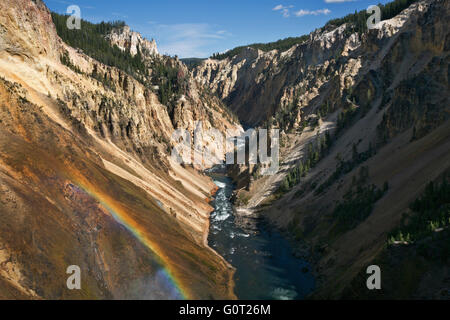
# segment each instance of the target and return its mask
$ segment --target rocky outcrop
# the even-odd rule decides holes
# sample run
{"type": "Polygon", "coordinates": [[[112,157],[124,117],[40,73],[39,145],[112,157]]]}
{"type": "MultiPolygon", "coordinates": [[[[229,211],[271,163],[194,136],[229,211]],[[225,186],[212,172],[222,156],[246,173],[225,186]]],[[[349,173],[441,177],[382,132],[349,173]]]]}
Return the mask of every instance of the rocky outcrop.
{"type": "Polygon", "coordinates": [[[121,28],[113,30],[110,34],[107,35],[107,39],[109,40],[112,45],[117,45],[118,48],[124,51],[128,51],[134,56],[138,53],[145,57],[150,57],[158,55],[157,45],[154,39],[150,40],[144,39],[140,33],[132,31],[129,26],[125,26],[121,28]]]}
{"type": "MultiPolygon", "coordinates": [[[[223,130],[241,128],[219,101],[187,78],[187,96],[177,99],[174,122],[169,115],[168,106],[161,104],[157,90],[138,81],[124,71],[104,65],[61,41],[57,34],[49,12],[42,1],[21,0],[0,2],[0,56],[1,94],[0,191],[1,226],[11,226],[0,230],[0,248],[5,248],[9,263],[0,258],[0,282],[9,284],[0,290],[0,297],[57,298],[233,298],[232,268],[206,245],[211,206],[207,202],[215,186],[210,179],[192,168],[182,166],[171,160],[172,134],[178,128],[186,128],[193,132],[196,122],[223,130]],[[67,291],[64,278],[67,265],[78,264],[86,276],[82,291],[67,291]],[[60,56],[65,54],[76,69],[61,63],[60,56]],[[19,238],[28,233],[26,240],[19,238]]],[[[156,47],[136,34],[125,30],[114,39],[125,49],[143,54],[156,54],[156,47]]],[[[169,63],[178,64],[175,60],[164,57],[169,63]]]]}
{"type": "MultiPolygon", "coordinates": [[[[240,181],[250,181],[250,185],[239,191],[237,199],[246,199],[238,213],[262,216],[298,239],[307,240],[311,246],[311,255],[315,260],[318,284],[314,298],[340,298],[346,288],[358,274],[366,276],[365,270],[385,247],[387,234],[399,224],[410,203],[418,197],[427,183],[436,179],[447,170],[450,159],[449,134],[450,91],[448,77],[449,49],[449,35],[446,23],[449,17],[449,2],[440,0],[417,1],[392,19],[382,21],[373,29],[362,34],[354,33],[349,25],[315,30],[306,41],[284,52],[264,52],[249,48],[231,59],[206,61],[192,72],[194,77],[219,95],[247,125],[263,125],[283,129],[280,170],[276,175],[257,178],[257,172],[240,168],[236,172],[240,181]],[[371,185],[388,187],[387,193],[374,203],[369,215],[359,219],[346,218],[354,225],[343,229],[335,212],[336,204],[348,201],[352,190],[356,193],[371,185]],[[322,148],[326,131],[332,136],[332,147],[322,148]],[[296,174],[293,169],[301,163],[308,168],[303,175],[296,174]],[[361,176],[366,179],[362,185],[357,184],[361,176]],[[279,188],[287,180],[287,188],[279,188]]],[[[377,298],[394,296],[393,292],[377,292],[377,298]]],[[[409,297],[422,295],[417,292],[409,292],[409,297]]],[[[366,291],[364,282],[358,286],[366,291]]]]}
{"type": "Polygon", "coordinates": [[[429,2],[423,1],[413,5],[393,19],[383,21],[367,34],[352,33],[352,27],[346,24],[332,30],[325,28],[318,29],[310,34],[309,39],[284,52],[273,51],[265,52],[249,47],[236,56],[219,61],[209,59],[193,70],[193,76],[201,83],[210,87],[212,91],[217,93],[245,124],[254,126],[268,123],[286,129],[299,127],[300,123],[316,111],[326,101],[331,109],[337,108],[344,91],[354,86],[371,69],[376,69],[398,32],[406,22],[413,23],[429,7],[429,2]],[[281,119],[288,114],[288,122],[281,119]]]}
{"type": "MultiPolygon", "coordinates": [[[[348,38],[344,36],[346,25],[326,34],[318,30],[310,35],[310,40],[300,45],[297,45],[285,52],[277,52],[276,50],[269,52],[248,48],[235,57],[221,61],[207,60],[200,66],[193,71],[194,77],[203,84],[210,86],[244,122],[250,125],[259,125],[267,121],[279,111],[292,105],[295,109],[299,110],[308,105],[310,101],[318,95],[320,89],[330,81],[336,81],[335,77],[340,67],[336,58],[358,48],[360,44],[359,36],[355,34],[348,38]]],[[[344,72],[339,73],[339,83],[344,82],[346,78],[354,76],[360,66],[357,59],[347,59],[348,65],[342,66],[344,72]]],[[[297,114],[290,117],[297,118],[297,114]]]]}

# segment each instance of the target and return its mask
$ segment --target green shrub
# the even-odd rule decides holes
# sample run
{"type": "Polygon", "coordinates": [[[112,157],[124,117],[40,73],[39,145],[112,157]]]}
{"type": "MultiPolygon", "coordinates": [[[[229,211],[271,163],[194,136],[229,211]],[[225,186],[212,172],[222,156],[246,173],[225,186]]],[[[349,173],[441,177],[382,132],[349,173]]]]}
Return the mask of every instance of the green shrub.
{"type": "Polygon", "coordinates": [[[403,219],[401,225],[390,233],[388,240],[388,244],[392,244],[397,241],[404,242],[416,242],[427,237],[431,236],[439,229],[447,228],[450,224],[450,188],[449,177],[445,175],[441,183],[430,182],[425,189],[423,195],[410,204],[412,215],[407,219],[403,219]]]}

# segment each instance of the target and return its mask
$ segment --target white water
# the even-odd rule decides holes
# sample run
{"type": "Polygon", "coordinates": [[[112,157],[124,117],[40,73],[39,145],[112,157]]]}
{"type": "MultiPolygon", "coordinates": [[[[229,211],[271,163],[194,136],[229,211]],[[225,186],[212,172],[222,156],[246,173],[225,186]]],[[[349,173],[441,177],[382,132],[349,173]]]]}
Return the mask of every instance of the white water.
{"type": "Polygon", "coordinates": [[[261,226],[260,231],[256,234],[236,225],[234,217],[233,206],[230,200],[233,189],[230,179],[225,177],[215,176],[214,182],[219,188],[216,194],[214,202],[215,211],[211,215],[211,226],[208,241],[213,248],[236,268],[235,281],[236,286],[235,291],[239,299],[267,299],[286,300],[301,299],[314,288],[314,280],[311,274],[302,272],[302,270],[309,265],[304,261],[292,257],[292,250],[288,241],[282,237],[280,233],[273,230],[268,230],[261,226]]]}

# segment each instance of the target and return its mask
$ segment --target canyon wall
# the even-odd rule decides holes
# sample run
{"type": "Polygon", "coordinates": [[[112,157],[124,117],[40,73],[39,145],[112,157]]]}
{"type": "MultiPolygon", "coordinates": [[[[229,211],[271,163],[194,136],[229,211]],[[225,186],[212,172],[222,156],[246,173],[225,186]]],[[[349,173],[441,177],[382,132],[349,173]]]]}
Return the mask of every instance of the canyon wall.
{"type": "MultiPolygon", "coordinates": [[[[400,224],[409,204],[421,195],[428,182],[439,180],[449,169],[450,152],[449,139],[449,34],[446,22],[449,18],[449,1],[417,1],[391,19],[381,21],[372,29],[362,33],[354,32],[351,24],[336,26],[328,25],[311,33],[308,39],[284,52],[273,51],[265,52],[249,47],[234,57],[221,60],[208,59],[192,71],[193,76],[220,96],[245,124],[281,129],[281,160],[279,172],[273,176],[261,177],[257,166],[236,168],[233,172],[240,189],[237,195],[238,213],[243,216],[262,216],[300,241],[295,254],[313,258],[319,285],[313,297],[320,298],[341,298],[359,273],[358,293],[368,293],[365,284],[365,270],[384,250],[389,233],[400,224]],[[338,215],[338,204],[346,204],[347,212],[351,212],[351,204],[356,208],[364,191],[374,187],[383,190],[383,184],[386,189],[380,199],[360,208],[355,217],[344,219],[338,215]],[[304,239],[308,245],[301,244],[304,239]]],[[[407,298],[421,296],[419,289],[431,272],[408,270],[403,275],[414,278],[415,283],[407,289],[395,291],[395,287],[385,283],[390,290],[372,294],[372,298],[395,297],[407,298]]],[[[429,290],[437,292],[445,285],[436,280],[429,290]]],[[[431,270],[437,266],[430,263],[426,270],[431,270]]]]}
{"type": "MultiPolygon", "coordinates": [[[[209,225],[209,213],[213,210],[208,201],[216,187],[211,180],[193,168],[183,167],[171,160],[172,134],[176,129],[194,130],[196,121],[202,121],[205,128],[214,127],[223,130],[240,128],[217,98],[209,95],[187,76],[187,95],[177,100],[172,119],[166,105],[161,104],[156,91],[136,80],[125,71],[102,64],[77,49],[69,47],[58,36],[49,11],[41,0],[7,0],[0,3],[0,95],[1,99],[0,178],[0,298],[60,299],[115,298],[233,298],[232,268],[206,244],[209,225]],[[66,267],[79,264],[82,272],[82,290],[69,291],[66,286],[66,267]],[[61,56],[66,56],[70,63],[63,64],[61,56]]],[[[109,39],[124,50],[137,51],[150,60],[158,55],[154,44],[124,28],[113,32],[109,39]]],[[[162,56],[166,63],[182,65],[179,61],[162,56]]]]}

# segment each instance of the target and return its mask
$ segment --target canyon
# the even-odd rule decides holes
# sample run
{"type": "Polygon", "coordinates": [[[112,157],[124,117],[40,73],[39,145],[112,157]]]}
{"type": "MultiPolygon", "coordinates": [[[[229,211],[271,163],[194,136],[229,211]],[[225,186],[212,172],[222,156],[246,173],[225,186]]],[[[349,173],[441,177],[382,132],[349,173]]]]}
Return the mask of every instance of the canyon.
{"type": "MultiPolygon", "coordinates": [[[[260,165],[230,165],[226,171],[236,187],[233,197],[237,222],[259,225],[261,219],[287,236],[295,256],[312,262],[317,284],[309,299],[368,298],[445,298],[450,279],[448,260],[441,262],[421,256],[413,243],[387,247],[388,236],[411,214],[410,204],[421,196],[429,183],[448,178],[450,158],[449,34],[447,24],[450,11],[448,0],[415,0],[400,12],[365,31],[356,30],[351,22],[328,23],[286,50],[265,51],[248,45],[231,57],[206,59],[190,68],[177,58],[159,54],[155,40],[149,41],[125,25],[112,26],[102,35],[117,56],[120,51],[134,66],[126,69],[103,62],[100,54],[65,43],[58,22],[65,17],[52,14],[41,0],[2,0],[0,10],[0,299],[236,299],[233,265],[210,247],[209,241],[213,197],[219,188],[204,171],[209,165],[194,166],[175,162],[170,155],[177,142],[172,133],[184,129],[193,136],[200,122],[204,131],[215,129],[224,135],[230,130],[238,136],[248,127],[280,129],[280,165],[277,174],[262,175],[260,165]],[[384,278],[383,290],[374,294],[365,292],[364,269],[372,263],[382,263],[382,269],[399,270],[384,278]],[[67,266],[78,265],[82,271],[82,290],[66,289],[67,266]],[[344,211],[357,212],[353,218],[338,216],[344,211]],[[398,281],[409,283],[400,291],[398,281]]],[[[449,229],[442,228],[443,239],[432,239],[433,250],[446,241],[449,229]]],[[[95,25],[83,21],[85,29],[97,30],[95,25]]],[[[213,138],[208,146],[220,145],[213,138]]]]}
{"type": "MultiPolygon", "coordinates": [[[[405,215],[410,214],[409,204],[421,195],[426,185],[448,175],[450,157],[449,132],[449,35],[446,23],[449,17],[449,1],[416,1],[392,18],[383,20],[367,32],[356,32],[350,23],[328,24],[286,51],[271,50],[266,52],[250,46],[220,60],[208,59],[193,69],[193,76],[217,94],[246,125],[281,129],[280,171],[273,176],[261,176],[257,165],[235,167],[230,170],[239,190],[237,196],[237,212],[241,219],[263,218],[298,241],[298,256],[311,256],[315,263],[318,287],[310,298],[400,298],[423,297],[421,290],[431,282],[433,269],[438,268],[442,274],[434,283],[435,297],[441,292],[448,297],[448,265],[422,263],[424,259],[413,254],[385,268],[402,270],[385,277],[391,281],[382,292],[370,293],[365,289],[365,269],[384,254],[401,248],[386,249],[386,240],[391,231],[403,222],[405,215]],[[371,205],[368,216],[357,218],[347,226],[336,217],[338,205],[346,202],[348,210],[357,204],[366,187],[383,188],[388,188],[380,199],[371,205]],[[407,265],[414,260],[424,266],[420,272],[407,265]],[[403,291],[401,281],[411,283],[403,291]],[[393,284],[395,277],[402,279],[393,284]]],[[[364,211],[368,204],[356,211],[364,211]]]]}

